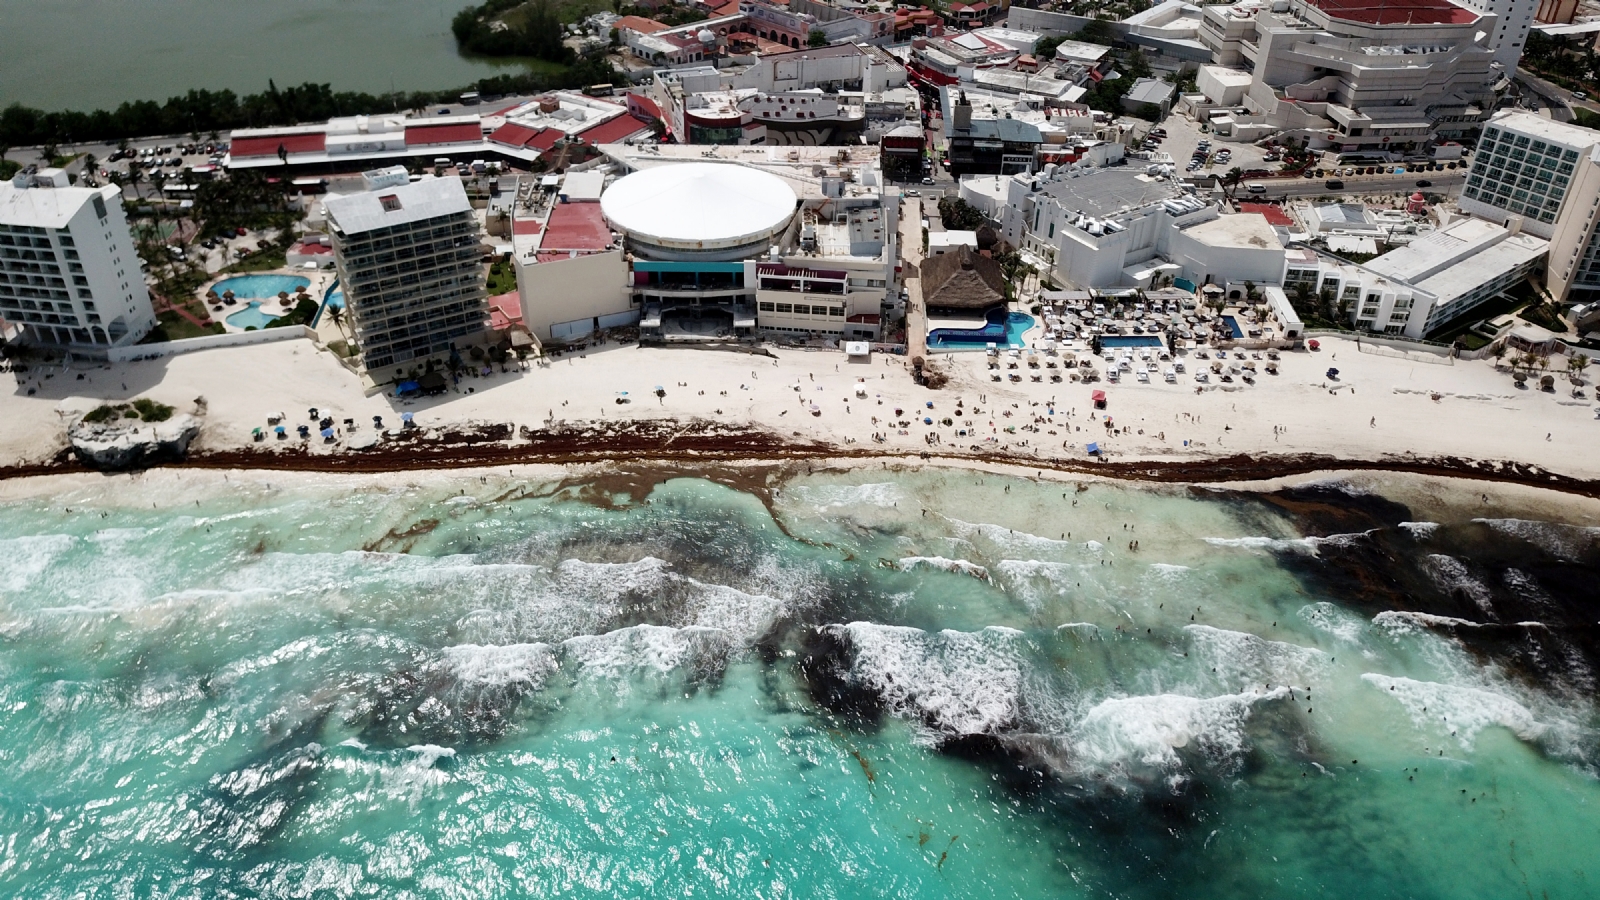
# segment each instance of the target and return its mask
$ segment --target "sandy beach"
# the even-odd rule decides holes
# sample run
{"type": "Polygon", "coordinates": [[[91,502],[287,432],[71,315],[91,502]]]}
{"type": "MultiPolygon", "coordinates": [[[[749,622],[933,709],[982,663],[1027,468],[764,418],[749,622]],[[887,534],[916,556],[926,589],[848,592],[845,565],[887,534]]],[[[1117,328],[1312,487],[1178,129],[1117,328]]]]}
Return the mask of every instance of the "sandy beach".
{"type": "MultiPolygon", "coordinates": [[[[1093,464],[1084,447],[1094,441],[1110,463],[1205,463],[1209,460],[1314,455],[1368,464],[1444,458],[1511,463],[1584,481],[1600,479],[1599,424],[1592,399],[1574,399],[1564,381],[1554,394],[1519,387],[1490,360],[1471,362],[1401,358],[1338,338],[1323,338],[1320,351],[1284,353],[1278,376],[1263,373],[1254,385],[1208,385],[1199,394],[1193,381],[1085,385],[1024,380],[1021,384],[993,383],[982,352],[936,357],[951,377],[945,389],[933,391],[912,383],[905,357],[873,355],[867,362],[850,362],[840,352],[773,349],[751,353],[727,350],[603,345],[503,374],[465,378],[446,395],[412,401],[362,394],[357,378],[306,340],[215,350],[118,365],[34,366],[28,373],[0,375],[0,462],[14,473],[61,457],[70,411],[144,395],[187,412],[205,397],[205,428],[191,451],[197,455],[276,451],[320,469],[373,437],[373,415],[393,430],[408,411],[426,435],[481,424],[591,438],[603,452],[605,431],[629,424],[651,427],[657,436],[707,429],[760,436],[765,446],[802,445],[810,453],[964,456],[1093,464]],[[308,424],[310,407],[340,422],[353,418],[358,429],[332,442],[252,441],[251,431],[281,411],[288,425],[308,424]],[[1108,393],[1107,410],[1094,412],[1089,396],[1095,387],[1108,393]],[[1336,383],[1324,377],[1329,366],[1341,370],[1336,383]]],[[[386,438],[360,456],[380,466],[386,438]]],[[[512,436],[507,448],[529,440],[512,436]]]]}

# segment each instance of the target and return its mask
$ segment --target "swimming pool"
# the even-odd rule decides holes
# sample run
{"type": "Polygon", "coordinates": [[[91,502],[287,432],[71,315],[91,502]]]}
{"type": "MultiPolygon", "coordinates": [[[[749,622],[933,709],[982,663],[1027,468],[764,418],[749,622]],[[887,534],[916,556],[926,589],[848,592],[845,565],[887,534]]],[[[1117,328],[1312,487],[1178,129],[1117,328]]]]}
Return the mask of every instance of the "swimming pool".
{"type": "Polygon", "coordinates": [[[1158,336],[1117,336],[1104,336],[1099,339],[1100,347],[1105,348],[1154,347],[1164,347],[1163,341],[1158,336]]]}
{"type": "Polygon", "coordinates": [[[311,283],[309,279],[301,276],[269,274],[252,274],[231,277],[217,283],[211,289],[220,297],[230,290],[237,299],[264,299],[275,298],[281,293],[294,294],[300,287],[308,287],[311,283]]]}
{"type": "Polygon", "coordinates": [[[1234,316],[1228,315],[1223,315],[1222,319],[1229,329],[1233,338],[1238,339],[1244,337],[1244,333],[1234,316]]]}
{"type": "Polygon", "coordinates": [[[279,317],[265,314],[260,311],[261,302],[257,301],[250,301],[245,308],[226,317],[227,324],[241,329],[252,328],[259,330],[264,328],[279,317]]]}
{"type": "Polygon", "coordinates": [[[1020,313],[1006,313],[1000,309],[988,314],[986,325],[980,329],[941,328],[930,331],[928,338],[928,349],[949,351],[984,350],[989,343],[994,343],[997,347],[1020,348],[1024,347],[1023,335],[1034,325],[1034,317],[1020,313]]]}

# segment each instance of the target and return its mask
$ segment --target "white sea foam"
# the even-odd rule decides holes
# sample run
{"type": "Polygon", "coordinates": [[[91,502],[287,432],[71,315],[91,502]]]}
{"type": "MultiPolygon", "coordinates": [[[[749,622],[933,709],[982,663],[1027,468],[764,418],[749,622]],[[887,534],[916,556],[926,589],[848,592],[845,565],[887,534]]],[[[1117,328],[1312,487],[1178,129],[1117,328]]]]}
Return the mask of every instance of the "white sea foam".
{"type": "Polygon", "coordinates": [[[390,798],[408,803],[414,808],[424,797],[449,782],[451,776],[436,765],[441,760],[456,757],[455,749],[431,744],[411,745],[405,749],[412,756],[397,766],[386,766],[382,769],[381,780],[383,790],[390,798]]]}
{"type": "Polygon", "coordinates": [[[911,556],[900,559],[898,563],[899,568],[908,571],[920,568],[933,568],[971,577],[988,582],[993,582],[987,567],[962,559],[954,559],[938,556],[911,556]]]}
{"type": "Polygon", "coordinates": [[[1353,644],[1359,644],[1367,626],[1366,620],[1330,602],[1323,601],[1302,607],[1298,612],[1300,618],[1315,628],[1329,634],[1342,641],[1353,644]]]}
{"type": "Polygon", "coordinates": [[[823,485],[801,485],[793,489],[799,498],[813,505],[820,511],[829,511],[839,509],[879,508],[890,507],[908,498],[901,487],[892,482],[853,485],[847,484],[823,485]]]}
{"type": "Polygon", "coordinates": [[[856,650],[852,673],[875,692],[893,713],[921,722],[939,733],[961,735],[994,733],[1016,724],[1020,713],[1026,639],[1019,630],[992,626],[972,633],[947,630],[932,634],[913,628],[856,621],[844,627],[856,650]]]}
{"type": "Polygon", "coordinates": [[[1503,694],[1481,688],[1416,680],[1366,672],[1361,676],[1364,681],[1396,700],[1419,729],[1437,732],[1441,730],[1455,737],[1464,749],[1472,750],[1477,735],[1487,728],[1497,726],[1505,727],[1523,741],[1537,742],[1550,731],[1551,726],[1537,720],[1533,712],[1521,703],[1503,694]]]}
{"type": "Polygon", "coordinates": [[[542,643],[508,645],[487,645],[465,644],[446,647],[442,650],[443,661],[450,672],[464,685],[488,687],[509,687],[534,691],[542,690],[549,675],[558,665],[551,647],[542,643]]]}
{"type": "Polygon", "coordinates": [[[1404,530],[1417,540],[1421,540],[1432,537],[1441,527],[1439,523],[1429,522],[1401,522],[1398,527],[1404,530]]]}
{"type": "Polygon", "coordinates": [[[60,557],[70,551],[79,540],[71,535],[57,534],[48,534],[12,538],[0,540],[0,560],[5,561],[0,567],[0,592],[11,593],[24,591],[60,557]]]}
{"type": "Polygon", "coordinates": [[[1246,536],[1233,538],[1211,537],[1204,538],[1205,542],[1213,546],[1254,550],[1303,553],[1309,555],[1316,555],[1316,545],[1312,539],[1305,538],[1283,539],[1260,536],[1246,536]]]}
{"type": "Polygon", "coordinates": [[[1192,646],[1191,655],[1202,665],[1214,670],[1214,676],[1236,692],[1250,686],[1280,685],[1309,686],[1327,670],[1327,655],[1319,650],[1290,643],[1268,640],[1249,633],[1221,629],[1192,623],[1184,628],[1192,646]]]}
{"type": "Polygon", "coordinates": [[[1067,735],[1066,743],[1079,765],[1091,770],[1126,773],[1131,765],[1170,771],[1179,769],[1183,763],[1177,751],[1188,748],[1202,755],[1209,762],[1226,770],[1242,756],[1246,743],[1244,728],[1255,703],[1288,697],[1286,688],[1200,698],[1173,694],[1110,698],[1097,703],[1067,735]]]}
{"type": "Polygon", "coordinates": [[[767,634],[788,610],[784,602],[770,596],[751,594],[723,585],[706,584],[690,579],[690,583],[697,588],[692,604],[691,618],[682,624],[717,629],[726,634],[730,643],[742,648],[750,646],[767,634]]]}
{"type": "Polygon", "coordinates": [[[698,626],[681,628],[642,624],[601,634],[576,636],[561,643],[561,651],[566,661],[576,665],[586,676],[620,680],[636,675],[664,676],[685,668],[720,667],[733,649],[727,632],[721,629],[698,626]]]}
{"type": "Polygon", "coordinates": [[[1070,540],[1053,539],[1023,531],[987,523],[973,523],[949,517],[944,518],[952,526],[956,537],[968,540],[983,539],[1007,552],[1021,550],[1031,552],[1068,550],[1081,545],[1070,540]]]}
{"type": "Polygon", "coordinates": [[[1447,593],[1453,594],[1458,591],[1469,599],[1489,618],[1496,618],[1491,590],[1486,585],[1474,576],[1463,562],[1445,554],[1429,554],[1422,560],[1422,567],[1436,584],[1447,593]]]}
{"type": "Polygon", "coordinates": [[[1110,594],[1100,589],[1103,567],[1072,563],[1011,559],[999,561],[994,570],[1009,593],[1019,599],[1033,612],[1039,612],[1048,600],[1068,596],[1088,599],[1107,609],[1113,608],[1109,602],[1110,594]],[[1079,590],[1086,580],[1090,586],[1088,590],[1079,590]]]}
{"type": "Polygon", "coordinates": [[[1382,628],[1393,635],[1410,634],[1433,628],[1463,627],[1472,628],[1481,627],[1479,623],[1459,618],[1411,611],[1384,611],[1375,615],[1372,621],[1375,626],[1382,628]]]}
{"type": "Polygon", "coordinates": [[[1600,527],[1575,526],[1555,523],[1508,518],[1476,518],[1474,522],[1486,525],[1496,531],[1528,542],[1559,558],[1570,561],[1577,561],[1586,553],[1593,553],[1600,540],[1600,527]]]}

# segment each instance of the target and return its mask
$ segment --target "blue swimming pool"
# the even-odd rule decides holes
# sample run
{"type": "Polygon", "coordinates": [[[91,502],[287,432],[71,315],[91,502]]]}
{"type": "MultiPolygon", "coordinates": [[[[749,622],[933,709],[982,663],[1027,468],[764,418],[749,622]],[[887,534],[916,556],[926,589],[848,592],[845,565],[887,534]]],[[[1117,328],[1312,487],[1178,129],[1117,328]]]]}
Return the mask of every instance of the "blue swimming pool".
{"type": "Polygon", "coordinates": [[[1238,339],[1244,337],[1244,332],[1234,316],[1228,315],[1223,315],[1222,319],[1229,329],[1233,338],[1238,339]]]}
{"type": "Polygon", "coordinates": [[[250,301],[245,308],[226,317],[227,324],[240,328],[254,328],[258,330],[264,328],[279,317],[264,314],[260,310],[260,301],[250,301]]]}
{"type": "Polygon", "coordinates": [[[928,338],[928,349],[948,351],[984,350],[990,342],[1001,348],[1021,348],[1026,346],[1022,337],[1034,324],[1033,316],[996,310],[989,313],[986,325],[980,329],[941,328],[930,331],[928,338]]]}
{"type": "Polygon", "coordinates": [[[1113,336],[1102,336],[1099,340],[1101,348],[1159,347],[1163,347],[1164,343],[1160,337],[1148,335],[1142,336],[1135,335],[1129,336],[1113,336]]]}
{"type": "Polygon", "coordinates": [[[211,289],[220,297],[230,290],[238,300],[276,298],[281,293],[294,294],[300,287],[308,287],[311,283],[309,279],[301,276],[268,274],[250,274],[230,277],[215,284],[211,289]]]}

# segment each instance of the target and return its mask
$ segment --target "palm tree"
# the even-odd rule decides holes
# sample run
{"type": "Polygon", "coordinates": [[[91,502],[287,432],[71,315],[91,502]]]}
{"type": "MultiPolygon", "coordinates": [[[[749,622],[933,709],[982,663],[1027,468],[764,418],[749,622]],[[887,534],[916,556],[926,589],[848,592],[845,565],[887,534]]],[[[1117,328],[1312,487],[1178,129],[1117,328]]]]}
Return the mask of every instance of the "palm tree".
{"type": "Polygon", "coordinates": [[[1581,383],[1582,374],[1591,362],[1590,357],[1585,354],[1579,354],[1569,358],[1567,362],[1568,368],[1574,379],[1581,383]]]}
{"type": "Polygon", "coordinates": [[[51,164],[58,154],[58,146],[53,142],[48,142],[41,145],[39,149],[38,158],[46,164],[47,166],[51,164]]]}
{"type": "Polygon", "coordinates": [[[1492,350],[1492,354],[1495,360],[1495,366],[1498,371],[1502,360],[1507,353],[1509,348],[1506,343],[1502,341],[1496,344],[1492,350]]]}
{"type": "Polygon", "coordinates": [[[1237,186],[1241,183],[1244,177],[1244,171],[1239,167],[1233,167],[1228,171],[1224,177],[1224,182],[1228,187],[1227,194],[1230,200],[1233,199],[1237,186]]]}

